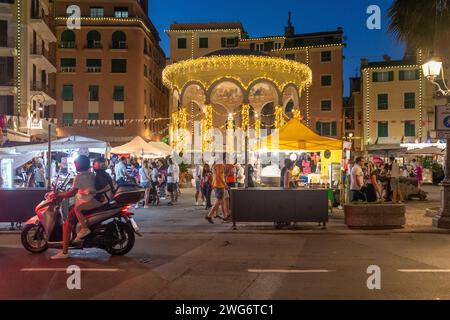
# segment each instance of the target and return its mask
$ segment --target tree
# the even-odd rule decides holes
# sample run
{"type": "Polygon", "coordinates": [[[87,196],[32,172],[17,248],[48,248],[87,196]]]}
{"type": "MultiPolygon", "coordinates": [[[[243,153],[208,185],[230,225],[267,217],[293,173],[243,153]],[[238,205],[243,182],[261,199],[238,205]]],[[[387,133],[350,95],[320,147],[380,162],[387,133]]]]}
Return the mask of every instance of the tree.
{"type": "Polygon", "coordinates": [[[421,48],[430,51],[438,51],[440,46],[446,44],[447,46],[450,35],[450,0],[394,0],[393,4],[388,11],[388,15],[390,19],[389,31],[396,35],[398,40],[406,42],[409,47],[421,48]]]}

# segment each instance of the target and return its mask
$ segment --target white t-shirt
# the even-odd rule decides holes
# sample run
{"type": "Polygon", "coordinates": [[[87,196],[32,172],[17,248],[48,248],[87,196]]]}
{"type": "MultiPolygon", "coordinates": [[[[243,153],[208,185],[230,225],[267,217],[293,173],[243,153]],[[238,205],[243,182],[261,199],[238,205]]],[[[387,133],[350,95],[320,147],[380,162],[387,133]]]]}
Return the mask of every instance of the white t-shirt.
{"type": "Polygon", "coordinates": [[[179,175],[180,171],[179,166],[175,161],[174,165],[174,169],[173,174],[174,181],[172,182],[176,183],[179,183],[179,175]]]}
{"type": "Polygon", "coordinates": [[[115,177],[117,182],[120,178],[125,178],[124,172],[126,171],[126,166],[123,162],[119,161],[115,166],[115,177]]]}
{"type": "Polygon", "coordinates": [[[400,175],[400,168],[398,162],[396,162],[396,161],[392,163],[392,168],[390,172],[390,177],[392,178],[396,178],[400,177],[401,173],[400,175]]]}
{"type": "Polygon", "coordinates": [[[73,181],[73,188],[79,189],[76,196],[76,204],[77,206],[83,203],[87,203],[94,199],[95,194],[90,193],[96,191],[95,184],[95,174],[91,172],[81,172],[83,173],[78,173],[75,177],[73,181]]]}
{"type": "Polygon", "coordinates": [[[176,170],[174,164],[173,164],[169,166],[167,172],[168,173],[167,178],[167,183],[174,183],[176,182],[175,177],[174,171],[176,170]]]}
{"type": "Polygon", "coordinates": [[[361,183],[363,180],[363,176],[364,176],[362,168],[357,164],[355,164],[352,169],[351,174],[351,185],[350,189],[353,190],[361,190],[361,186],[357,184],[358,179],[361,183]]]}
{"type": "Polygon", "coordinates": [[[194,175],[195,181],[200,182],[198,181],[202,181],[201,180],[203,169],[203,167],[201,165],[197,165],[195,168],[194,175]]]}
{"type": "Polygon", "coordinates": [[[158,182],[158,179],[159,173],[157,168],[153,168],[152,171],[151,176],[152,182],[158,182]]]}
{"type": "Polygon", "coordinates": [[[146,182],[146,183],[150,181],[149,172],[149,170],[143,166],[139,169],[140,182],[146,182]]]}

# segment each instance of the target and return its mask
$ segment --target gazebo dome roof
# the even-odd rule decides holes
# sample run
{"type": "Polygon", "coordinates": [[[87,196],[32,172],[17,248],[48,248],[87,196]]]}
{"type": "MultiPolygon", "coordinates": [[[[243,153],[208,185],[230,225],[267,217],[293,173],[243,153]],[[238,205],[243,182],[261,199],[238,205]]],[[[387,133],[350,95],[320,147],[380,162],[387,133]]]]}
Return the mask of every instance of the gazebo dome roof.
{"type": "Polygon", "coordinates": [[[257,51],[243,48],[225,48],[227,49],[222,49],[211,52],[205,55],[204,56],[204,57],[223,56],[270,56],[264,52],[257,51]]]}

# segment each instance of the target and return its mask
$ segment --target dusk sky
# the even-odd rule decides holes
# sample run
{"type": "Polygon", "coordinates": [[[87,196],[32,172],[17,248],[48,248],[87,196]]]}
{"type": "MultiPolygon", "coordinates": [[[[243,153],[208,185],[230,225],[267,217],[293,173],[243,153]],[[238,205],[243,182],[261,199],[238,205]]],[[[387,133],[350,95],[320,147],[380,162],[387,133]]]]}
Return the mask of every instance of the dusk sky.
{"type": "Polygon", "coordinates": [[[348,78],[358,73],[361,58],[366,57],[371,61],[380,60],[384,54],[388,54],[394,59],[401,59],[404,51],[404,45],[399,43],[388,31],[388,19],[386,14],[393,0],[350,0],[340,1],[324,0],[320,1],[302,0],[280,0],[276,1],[260,0],[173,0],[169,1],[161,0],[150,0],[149,16],[161,34],[161,44],[168,57],[169,55],[169,38],[163,31],[168,29],[171,23],[210,22],[241,22],[250,37],[274,35],[283,35],[284,27],[287,23],[288,11],[293,11],[293,23],[296,28],[296,33],[305,33],[336,30],[338,26],[343,26],[346,46],[344,50],[344,96],[348,96],[348,78]],[[381,8],[382,14],[381,30],[369,30],[366,26],[366,21],[369,16],[366,12],[369,5],[377,5],[381,8]]]}

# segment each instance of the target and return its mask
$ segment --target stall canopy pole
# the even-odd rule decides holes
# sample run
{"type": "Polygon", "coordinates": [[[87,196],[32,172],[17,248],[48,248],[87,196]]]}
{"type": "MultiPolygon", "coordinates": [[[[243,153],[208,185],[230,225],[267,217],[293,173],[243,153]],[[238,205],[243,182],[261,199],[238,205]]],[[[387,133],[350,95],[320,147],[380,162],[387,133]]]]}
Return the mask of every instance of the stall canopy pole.
{"type": "Polygon", "coordinates": [[[248,188],[249,175],[248,164],[248,137],[246,133],[245,138],[245,172],[245,176],[244,187],[247,188],[248,188]]]}
{"type": "Polygon", "coordinates": [[[51,158],[52,160],[51,153],[51,125],[49,122],[48,127],[48,143],[47,164],[48,176],[48,188],[51,188],[51,169],[52,163],[51,158]]]}

